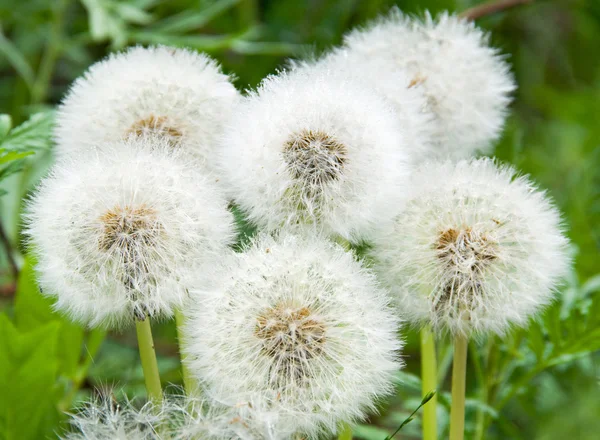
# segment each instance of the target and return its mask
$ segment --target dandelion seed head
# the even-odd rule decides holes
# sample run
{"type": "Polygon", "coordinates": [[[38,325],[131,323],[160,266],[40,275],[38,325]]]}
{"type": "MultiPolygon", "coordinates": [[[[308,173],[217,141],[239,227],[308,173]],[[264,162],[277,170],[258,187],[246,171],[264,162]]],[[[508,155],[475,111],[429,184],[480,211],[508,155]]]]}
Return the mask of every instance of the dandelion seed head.
{"type": "Polygon", "coordinates": [[[42,183],[28,206],[26,232],[38,261],[38,279],[45,295],[57,298],[55,307],[77,321],[92,326],[118,327],[149,316],[170,316],[175,307],[180,307],[187,296],[189,283],[225,254],[234,234],[233,218],[227,207],[227,202],[213,183],[194,168],[188,166],[181,156],[173,152],[167,141],[152,140],[152,148],[147,147],[148,139],[130,139],[113,145],[104,145],[102,150],[82,160],[63,160],[42,183]]]}
{"type": "Polygon", "coordinates": [[[213,286],[198,287],[191,292],[198,301],[190,313],[186,328],[189,338],[184,350],[190,367],[204,387],[206,394],[227,405],[248,401],[260,407],[263,412],[273,414],[268,428],[273,432],[291,432],[311,438],[336,431],[339,422],[362,419],[367,411],[374,411],[376,400],[391,391],[394,372],[399,368],[398,353],[402,345],[397,336],[398,320],[390,308],[386,292],[379,287],[375,278],[339,246],[320,238],[285,235],[274,238],[261,234],[246,252],[231,260],[221,276],[217,277],[213,286]]]}
{"type": "Polygon", "coordinates": [[[68,157],[83,151],[92,151],[112,142],[116,142],[132,137],[136,138],[143,137],[158,138],[198,160],[200,166],[209,166],[214,160],[216,139],[222,134],[224,122],[239,98],[239,94],[215,61],[203,54],[189,50],[158,46],[149,48],[135,47],[113,55],[91,66],[83,76],[76,80],[60,106],[57,115],[55,132],[58,157],[68,157]]]}
{"type": "Polygon", "coordinates": [[[403,213],[377,238],[373,253],[381,276],[397,299],[399,307],[409,320],[419,324],[430,324],[438,331],[465,335],[506,332],[511,324],[525,325],[528,319],[551,301],[557,285],[569,270],[570,260],[559,214],[546,195],[525,177],[517,176],[512,168],[498,165],[489,158],[469,161],[432,163],[424,165],[415,172],[412,185],[414,189],[403,213]]]}
{"type": "Polygon", "coordinates": [[[427,127],[433,127],[430,133],[433,145],[426,144],[421,158],[432,158],[431,154],[439,158],[461,159],[470,157],[477,153],[490,153],[494,141],[498,139],[505,121],[511,94],[516,87],[508,64],[498,50],[490,46],[489,36],[472,23],[453,15],[443,13],[434,19],[428,13],[424,19],[410,18],[394,8],[390,14],[373,22],[365,28],[352,31],[345,37],[343,46],[329,54],[320,62],[338,66],[340,70],[350,72],[367,69],[369,77],[378,79],[374,87],[378,88],[401,108],[406,99],[406,89],[422,95],[421,110],[431,115],[433,124],[426,121],[423,132],[428,133],[427,127]]]}
{"type": "Polygon", "coordinates": [[[235,110],[222,143],[220,160],[221,172],[234,200],[247,214],[249,219],[268,231],[283,229],[337,235],[354,240],[364,239],[382,222],[392,217],[394,209],[400,209],[410,166],[409,144],[392,108],[384,99],[352,79],[335,76],[334,71],[301,69],[266,78],[256,93],[249,94],[235,110]]]}

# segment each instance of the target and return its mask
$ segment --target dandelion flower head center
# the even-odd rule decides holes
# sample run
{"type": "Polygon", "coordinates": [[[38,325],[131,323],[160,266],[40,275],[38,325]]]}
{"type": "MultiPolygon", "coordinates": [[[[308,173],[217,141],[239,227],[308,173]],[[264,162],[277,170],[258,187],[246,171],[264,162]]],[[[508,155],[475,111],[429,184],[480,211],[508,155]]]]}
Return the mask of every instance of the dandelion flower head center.
{"type": "Polygon", "coordinates": [[[339,179],[346,161],[347,151],[346,146],[341,143],[334,137],[322,131],[305,130],[292,136],[286,143],[284,147],[284,158],[287,164],[290,175],[295,179],[302,181],[310,186],[319,187],[329,182],[339,179]]]}
{"type": "Polygon", "coordinates": [[[277,369],[271,372],[280,381],[288,382],[303,379],[306,374],[306,368],[307,362],[321,354],[323,350],[326,337],[326,325],[308,308],[284,303],[265,310],[259,314],[255,329],[255,335],[262,340],[262,351],[273,359],[272,365],[277,369]]]}
{"type": "Polygon", "coordinates": [[[438,294],[432,297],[434,309],[438,312],[452,316],[459,316],[469,320],[469,312],[478,302],[478,298],[482,296],[484,287],[484,271],[492,262],[498,258],[498,243],[483,232],[470,227],[460,229],[450,228],[440,233],[434,248],[445,269],[439,288],[438,294]]]}
{"type": "Polygon", "coordinates": [[[484,232],[480,232],[470,227],[459,229],[450,228],[441,232],[435,245],[437,253],[437,257],[447,265],[456,269],[457,271],[466,273],[478,271],[489,265],[494,260],[498,257],[497,252],[497,243],[488,237],[484,232]]]}
{"type": "Polygon", "coordinates": [[[114,249],[118,249],[123,254],[133,257],[137,249],[141,246],[152,246],[161,231],[160,225],[157,221],[157,214],[155,210],[142,204],[138,206],[117,206],[104,213],[100,218],[103,229],[100,241],[100,248],[107,251],[114,249]]]}
{"type": "Polygon", "coordinates": [[[176,124],[173,124],[166,116],[156,116],[151,113],[148,117],[136,121],[127,131],[125,136],[134,135],[137,137],[141,137],[156,136],[167,140],[172,147],[176,147],[179,143],[183,135],[182,131],[175,127],[176,124]]]}

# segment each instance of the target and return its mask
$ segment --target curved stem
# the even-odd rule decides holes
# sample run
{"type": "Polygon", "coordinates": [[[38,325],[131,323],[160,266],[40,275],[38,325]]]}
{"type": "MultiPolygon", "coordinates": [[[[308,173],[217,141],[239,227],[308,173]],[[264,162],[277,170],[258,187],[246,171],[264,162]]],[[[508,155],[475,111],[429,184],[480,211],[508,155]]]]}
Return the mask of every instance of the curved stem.
{"type": "Polygon", "coordinates": [[[185,356],[182,349],[184,338],[184,330],[183,330],[185,318],[181,311],[177,310],[175,314],[180,356],[182,372],[184,388],[188,395],[192,390],[196,388],[195,382],[193,378],[190,373],[189,369],[185,361],[185,356]]]}
{"type": "MultiPolygon", "coordinates": [[[[421,364],[422,386],[422,397],[424,397],[437,388],[437,365],[435,343],[434,337],[429,327],[425,327],[420,331],[421,351],[421,364]]],[[[434,395],[429,404],[424,406],[422,422],[423,440],[437,440],[437,420],[436,415],[437,399],[437,395],[434,395]]]]}
{"type": "Polygon", "coordinates": [[[468,343],[468,339],[464,336],[459,335],[454,338],[454,353],[452,377],[452,394],[451,409],[450,432],[450,440],[464,440],[465,401],[466,373],[466,367],[468,343]]]}
{"type": "Polygon", "coordinates": [[[136,321],[136,330],[141,361],[144,374],[146,387],[149,399],[156,403],[162,402],[162,391],[161,384],[157,362],[149,319],[149,317],[141,321],[136,321]]]}

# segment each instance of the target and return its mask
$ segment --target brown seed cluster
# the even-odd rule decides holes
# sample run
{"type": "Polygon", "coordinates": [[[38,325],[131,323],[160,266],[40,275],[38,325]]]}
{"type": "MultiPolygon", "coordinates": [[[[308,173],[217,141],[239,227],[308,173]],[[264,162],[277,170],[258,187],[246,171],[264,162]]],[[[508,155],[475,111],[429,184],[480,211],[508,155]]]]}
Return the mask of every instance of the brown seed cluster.
{"type": "Polygon", "coordinates": [[[497,243],[484,234],[479,233],[468,227],[462,230],[451,228],[441,232],[434,246],[437,252],[437,256],[450,272],[438,295],[434,298],[436,311],[444,308],[445,313],[460,313],[471,308],[477,296],[481,294],[481,277],[482,271],[498,258],[497,243]]]}
{"type": "Polygon", "coordinates": [[[345,146],[332,136],[324,132],[305,130],[291,137],[284,146],[284,157],[291,175],[294,179],[301,180],[310,186],[321,186],[340,177],[346,160],[347,150],[345,146]]]}
{"type": "Polygon", "coordinates": [[[326,325],[314,315],[309,308],[285,304],[280,304],[261,313],[257,320],[255,331],[256,336],[262,340],[263,344],[262,351],[273,359],[270,374],[272,382],[277,386],[284,386],[291,383],[301,384],[310,374],[309,361],[322,353],[326,337],[326,325]]]}
{"type": "Polygon", "coordinates": [[[125,205],[112,208],[100,217],[100,221],[103,227],[103,232],[100,240],[99,247],[104,250],[118,249],[122,253],[129,254],[133,254],[134,248],[142,244],[150,245],[161,230],[156,220],[156,211],[144,205],[136,207],[125,205]]]}
{"type": "Polygon", "coordinates": [[[459,264],[459,261],[464,261],[469,258],[472,263],[471,269],[475,270],[482,265],[497,258],[496,242],[492,241],[485,235],[477,234],[470,228],[461,231],[453,228],[440,232],[438,240],[435,246],[438,252],[438,258],[446,261],[450,264],[459,264]]]}
{"type": "Polygon", "coordinates": [[[160,225],[157,221],[155,210],[144,205],[134,207],[126,205],[113,207],[99,218],[103,229],[99,243],[99,248],[107,252],[116,253],[119,257],[122,265],[115,275],[124,284],[133,303],[133,309],[134,319],[143,320],[147,318],[148,312],[142,300],[145,286],[154,282],[154,274],[150,273],[145,256],[148,249],[152,247],[161,231],[160,225]]]}
{"type": "Polygon", "coordinates": [[[183,134],[181,131],[171,125],[166,117],[162,116],[156,116],[152,114],[148,117],[137,121],[127,130],[126,135],[134,135],[140,137],[151,135],[163,137],[163,138],[167,139],[171,146],[174,147],[178,145],[183,134]]]}

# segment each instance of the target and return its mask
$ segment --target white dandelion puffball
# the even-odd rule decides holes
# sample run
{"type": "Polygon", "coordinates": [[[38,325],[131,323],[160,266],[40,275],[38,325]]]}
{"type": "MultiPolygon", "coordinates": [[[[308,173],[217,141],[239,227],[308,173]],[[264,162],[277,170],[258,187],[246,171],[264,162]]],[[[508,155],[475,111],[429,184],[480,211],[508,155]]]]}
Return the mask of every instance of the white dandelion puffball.
{"type": "Polygon", "coordinates": [[[339,235],[349,240],[362,239],[382,222],[392,217],[399,209],[405,193],[410,161],[404,134],[391,106],[374,93],[355,82],[323,70],[313,71],[304,70],[267,77],[256,93],[252,93],[236,108],[220,149],[221,174],[231,188],[231,196],[254,223],[267,230],[311,228],[329,235],[339,235]]]}
{"type": "Polygon", "coordinates": [[[138,409],[129,401],[119,403],[109,396],[94,397],[71,415],[69,422],[73,431],[58,437],[62,440],[157,440],[163,438],[159,434],[163,434],[163,430],[168,427],[171,410],[166,404],[157,407],[149,403],[138,409]]]}
{"type": "Polygon", "coordinates": [[[213,288],[195,288],[191,292],[197,302],[190,311],[186,329],[189,338],[184,350],[191,370],[203,384],[205,394],[224,404],[233,405],[246,401],[260,402],[260,407],[273,415],[269,427],[274,433],[286,429],[313,438],[323,432],[335,432],[338,423],[363,418],[366,410],[374,410],[375,400],[393,391],[392,380],[400,365],[398,354],[402,344],[397,335],[399,322],[389,306],[388,294],[378,287],[375,277],[340,246],[317,237],[285,236],[276,239],[263,235],[255,240],[252,247],[236,257],[213,288]]]}
{"type": "Polygon", "coordinates": [[[374,74],[372,81],[391,96],[398,94],[403,99],[402,86],[421,90],[426,97],[427,109],[434,117],[435,129],[433,138],[438,157],[467,158],[478,152],[489,153],[493,142],[499,137],[505,121],[510,95],[516,88],[508,65],[499,51],[489,46],[489,36],[472,23],[453,15],[442,14],[435,20],[428,13],[424,20],[412,19],[404,15],[397,9],[393,9],[388,16],[381,18],[365,28],[353,31],[346,36],[342,47],[330,54],[328,63],[338,65],[341,70],[366,69],[374,74]]]}
{"type": "Polygon", "coordinates": [[[437,124],[431,112],[428,108],[426,97],[421,87],[402,69],[396,65],[386,65],[384,69],[376,63],[367,63],[358,61],[348,50],[341,48],[319,59],[299,61],[290,60],[289,65],[295,70],[311,71],[322,70],[341,74],[361,83],[363,87],[373,90],[391,105],[401,126],[403,138],[400,148],[405,147],[410,154],[413,163],[419,164],[428,159],[438,150],[432,139],[436,133],[437,124]],[[383,81],[384,76],[389,78],[383,81]]]}
{"type": "Polygon", "coordinates": [[[570,260],[567,251],[567,240],[563,234],[559,212],[544,193],[525,177],[517,175],[512,167],[496,165],[491,158],[467,161],[426,164],[415,172],[412,183],[414,191],[402,214],[396,218],[394,225],[377,239],[373,254],[378,261],[378,270],[398,300],[398,305],[407,318],[415,323],[432,325],[434,330],[469,336],[488,332],[503,334],[511,324],[524,325],[531,316],[552,300],[556,286],[569,270],[570,260]]]}
{"type": "Polygon", "coordinates": [[[91,66],[83,76],[76,80],[58,110],[55,132],[59,157],[76,155],[83,150],[93,150],[108,142],[116,142],[129,137],[151,136],[165,139],[175,148],[190,152],[203,163],[211,160],[216,139],[221,133],[224,121],[239,97],[228,76],[222,73],[217,63],[206,55],[189,50],[161,46],[148,48],[135,47],[121,53],[111,55],[106,59],[91,66]]]}
{"type": "Polygon", "coordinates": [[[143,319],[147,316],[170,316],[174,308],[182,305],[192,275],[200,267],[218,260],[234,237],[233,216],[227,209],[227,201],[209,181],[170,150],[169,144],[154,142],[152,151],[143,143],[132,139],[126,142],[103,146],[102,150],[82,161],[66,160],[56,166],[52,174],[43,181],[28,208],[28,235],[38,262],[38,279],[45,295],[57,297],[56,308],[79,322],[110,327],[133,322],[133,318],[143,319]]]}

